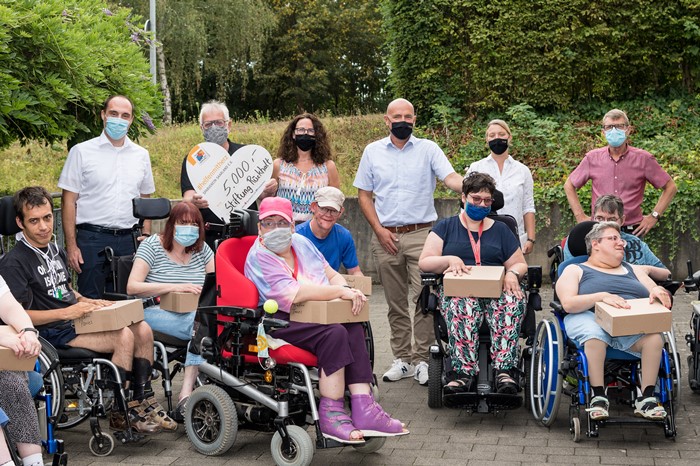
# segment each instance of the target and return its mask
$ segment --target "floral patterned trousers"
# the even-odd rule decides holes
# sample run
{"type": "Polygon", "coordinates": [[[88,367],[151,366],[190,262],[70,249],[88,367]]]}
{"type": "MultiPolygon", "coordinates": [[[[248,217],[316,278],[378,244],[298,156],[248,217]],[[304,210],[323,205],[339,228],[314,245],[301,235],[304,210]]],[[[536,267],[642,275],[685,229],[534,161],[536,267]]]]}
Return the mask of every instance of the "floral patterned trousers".
{"type": "Polygon", "coordinates": [[[452,370],[459,376],[475,376],[478,372],[479,329],[485,317],[490,330],[491,341],[490,356],[496,370],[506,370],[516,367],[518,363],[518,349],[520,328],[526,308],[526,298],[518,299],[514,295],[502,293],[499,298],[479,298],[445,297],[441,286],[439,292],[442,314],[446,322],[448,334],[448,353],[450,357],[452,370]]]}

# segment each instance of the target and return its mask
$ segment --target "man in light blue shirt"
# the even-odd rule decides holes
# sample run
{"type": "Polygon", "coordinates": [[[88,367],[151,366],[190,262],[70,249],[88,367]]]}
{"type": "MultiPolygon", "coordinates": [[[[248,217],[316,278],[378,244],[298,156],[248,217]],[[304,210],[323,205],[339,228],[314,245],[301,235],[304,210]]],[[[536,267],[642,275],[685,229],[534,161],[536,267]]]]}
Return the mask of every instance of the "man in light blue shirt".
{"type": "Polygon", "coordinates": [[[412,376],[424,386],[428,381],[427,361],[430,343],[435,339],[431,318],[416,309],[412,326],[409,308],[415,308],[414,304],[420,289],[420,278],[418,260],[427,236],[434,221],[438,219],[433,197],[437,178],[453,191],[461,193],[463,178],[455,172],[443,151],[434,142],[412,136],[415,115],[413,105],[405,99],[396,99],[389,104],[384,119],[390,133],[387,137],[369,144],[365,149],[353,185],[358,188],[358,198],[361,209],[374,232],[371,247],[389,308],[388,315],[391,331],[390,343],[395,360],[383,377],[383,381],[395,381],[412,376]]]}

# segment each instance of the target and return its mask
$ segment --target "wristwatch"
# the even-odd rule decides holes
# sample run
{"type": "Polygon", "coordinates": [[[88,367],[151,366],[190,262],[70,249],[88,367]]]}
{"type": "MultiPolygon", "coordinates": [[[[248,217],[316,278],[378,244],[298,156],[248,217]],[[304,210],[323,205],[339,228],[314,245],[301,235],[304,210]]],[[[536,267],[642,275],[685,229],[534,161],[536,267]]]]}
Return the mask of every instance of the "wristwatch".
{"type": "Polygon", "coordinates": [[[30,327],[22,329],[20,333],[31,332],[35,333],[38,337],[39,333],[39,332],[36,328],[30,327]]]}
{"type": "Polygon", "coordinates": [[[508,272],[513,273],[517,278],[519,281],[521,278],[521,274],[515,270],[513,269],[509,269],[508,272]]]}
{"type": "Polygon", "coordinates": [[[654,210],[651,214],[651,216],[657,220],[659,220],[659,219],[661,215],[659,212],[655,211],[654,210]]]}
{"type": "Polygon", "coordinates": [[[530,238],[526,238],[528,239],[525,241],[530,242],[533,244],[537,243],[536,242],[535,239],[530,238]]]}

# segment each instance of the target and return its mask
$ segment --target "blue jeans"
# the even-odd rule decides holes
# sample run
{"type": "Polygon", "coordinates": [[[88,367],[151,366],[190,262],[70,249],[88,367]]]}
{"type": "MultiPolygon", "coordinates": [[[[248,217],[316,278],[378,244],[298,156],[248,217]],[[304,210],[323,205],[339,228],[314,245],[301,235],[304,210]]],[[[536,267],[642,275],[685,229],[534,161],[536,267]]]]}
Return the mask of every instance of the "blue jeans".
{"type": "Polygon", "coordinates": [[[105,259],[104,255],[98,255],[108,246],[112,247],[115,256],[124,256],[131,255],[135,253],[132,235],[114,235],[107,233],[101,233],[77,229],[77,235],[76,239],[77,245],[81,252],[84,263],[80,266],[82,271],[78,276],[78,291],[84,296],[95,299],[100,298],[103,294],[105,290],[105,275],[104,265],[105,259]]]}
{"type": "MultiPolygon", "coordinates": [[[[152,306],[144,310],[144,319],[152,329],[152,330],[166,334],[182,340],[190,340],[192,336],[193,325],[195,316],[195,311],[187,313],[180,313],[163,310],[158,306],[152,306]]],[[[191,353],[188,351],[186,357],[185,366],[198,365],[202,364],[205,360],[202,356],[191,353]]]]}

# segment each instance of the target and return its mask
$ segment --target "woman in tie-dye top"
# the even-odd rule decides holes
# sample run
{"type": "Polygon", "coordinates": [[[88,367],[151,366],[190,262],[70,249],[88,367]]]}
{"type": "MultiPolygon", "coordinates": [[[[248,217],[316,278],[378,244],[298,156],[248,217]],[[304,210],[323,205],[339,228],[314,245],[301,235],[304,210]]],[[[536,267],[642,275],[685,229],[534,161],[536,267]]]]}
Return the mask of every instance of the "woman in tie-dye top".
{"type": "MultiPolygon", "coordinates": [[[[370,385],[373,381],[372,369],[364,338],[364,330],[361,323],[338,324],[315,324],[290,321],[288,327],[275,330],[274,336],[315,354],[318,360],[320,401],[319,406],[320,428],[324,436],[346,444],[363,444],[365,437],[402,435],[408,433],[401,422],[390,417],[373,399],[370,385]],[[344,394],[346,386],[351,394],[352,413],[349,417],[344,408],[344,394]]],[[[264,198],[260,205],[258,226],[260,236],[252,246],[245,263],[245,274],[258,288],[260,306],[268,299],[276,300],[280,311],[276,317],[287,319],[290,308],[295,303],[316,300],[344,299],[352,302],[352,314],[358,314],[368,299],[359,290],[348,287],[344,278],[329,266],[322,255],[308,239],[294,232],[291,203],[286,198],[264,198]]]]}
{"type": "Polygon", "coordinates": [[[340,187],[340,183],[338,171],[335,164],[331,159],[331,150],[326,131],[318,117],[312,114],[305,113],[295,117],[289,124],[283,133],[277,154],[277,158],[274,162],[272,177],[278,181],[278,187],[277,196],[291,200],[292,205],[294,222],[299,223],[309,220],[312,216],[310,206],[313,201],[316,190],[326,186],[340,187]]]}

